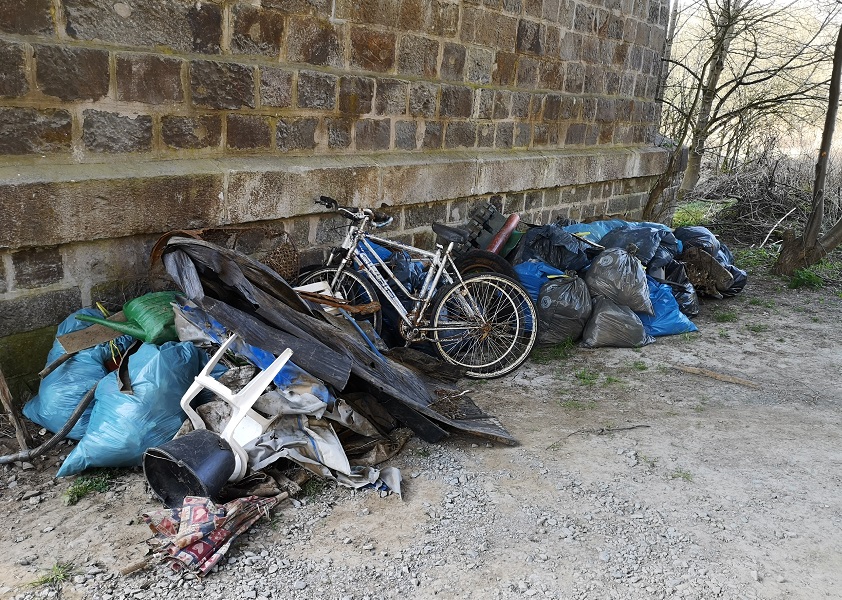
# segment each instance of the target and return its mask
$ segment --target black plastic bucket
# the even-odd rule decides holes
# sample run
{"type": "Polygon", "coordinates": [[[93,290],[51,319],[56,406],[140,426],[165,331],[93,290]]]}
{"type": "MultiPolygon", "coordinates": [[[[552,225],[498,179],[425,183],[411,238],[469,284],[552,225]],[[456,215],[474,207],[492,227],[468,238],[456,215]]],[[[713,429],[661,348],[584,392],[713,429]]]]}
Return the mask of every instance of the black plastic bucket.
{"type": "Polygon", "coordinates": [[[216,433],[208,430],[195,430],[159,446],[147,449],[143,456],[143,468],[146,479],[153,492],[170,508],[182,508],[185,496],[201,496],[216,500],[220,491],[235,470],[235,455],[229,444],[216,433]]]}

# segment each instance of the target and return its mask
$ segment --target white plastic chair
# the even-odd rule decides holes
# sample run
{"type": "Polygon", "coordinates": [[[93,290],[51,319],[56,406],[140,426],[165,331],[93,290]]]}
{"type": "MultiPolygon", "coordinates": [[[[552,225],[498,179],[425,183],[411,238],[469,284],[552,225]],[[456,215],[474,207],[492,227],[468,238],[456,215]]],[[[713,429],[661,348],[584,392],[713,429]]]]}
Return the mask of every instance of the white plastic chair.
{"type": "Polygon", "coordinates": [[[220,347],[187,390],[180,402],[180,406],[188,416],[195,429],[206,429],[206,425],[199,415],[190,405],[195,396],[203,389],[208,389],[232,406],[233,413],[220,435],[234,449],[236,465],[229,481],[238,481],[245,476],[248,466],[248,455],[242,447],[256,439],[266,431],[271,422],[251,408],[293,354],[292,350],[288,349],[278,356],[268,368],[260,372],[239,391],[235,393],[229,388],[212,377],[210,373],[236,338],[236,334],[232,334],[220,347]]]}

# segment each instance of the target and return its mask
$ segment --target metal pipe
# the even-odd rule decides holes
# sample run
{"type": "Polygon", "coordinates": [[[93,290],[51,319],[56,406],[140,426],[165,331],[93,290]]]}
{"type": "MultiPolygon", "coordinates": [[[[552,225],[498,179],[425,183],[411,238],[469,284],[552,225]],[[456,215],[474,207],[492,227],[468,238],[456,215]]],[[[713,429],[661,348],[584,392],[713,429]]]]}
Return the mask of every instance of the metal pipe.
{"type": "Polygon", "coordinates": [[[506,220],[504,224],[492,239],[486,248],[487,251],[497,254],[504,246],[519,223],[520,218],[518,214],[512,213],[506,220]]]}

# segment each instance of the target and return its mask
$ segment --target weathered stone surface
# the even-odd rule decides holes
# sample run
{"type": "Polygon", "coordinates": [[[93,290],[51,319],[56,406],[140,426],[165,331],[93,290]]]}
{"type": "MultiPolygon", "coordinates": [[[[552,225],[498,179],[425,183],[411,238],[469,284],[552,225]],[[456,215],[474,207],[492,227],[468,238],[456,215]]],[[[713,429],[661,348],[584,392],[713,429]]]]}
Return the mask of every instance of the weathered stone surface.
{"type": "Polygon", "coordinates": [[[109,64],[108,53],[100,50],[51,46],[35,46],[37,85],[44,94],[57,97],[64,101],[83,100],[95,100],[107,95],[109,82],[109,64]]]}
{"type": "Polygon", "coordinates": [[[153,48],[163,46],[186,52],[219,53],[222,33],[222,12],[220,6],[210,3],[200,3],[189,0],[177,0],[150,3],[143,0],[124,0],[115,4],[112,0],[63,0],[66,31],[69,36],[82,40],[97,40],[124,45],[153,48]]]}
{"type": "Polygon", "coordinates": [[[152,117],[147,115],[130,116],[94,110],[85,110],[82,137],[86,149],[96,152],[120,153],[125,152],[147,151],[151,149],[152,135],[152,117]]]}
{"type": "Polygon", "coordinates": [[[399,49],[397,70],[402,73],[433,78],[437,78],[437,64],[439,48],[438,40],[409,35],[402,38],[399,49]]]}
{"type": "Polygon", "coordinates": [[[439,0],[401,0],[398,18],[398,28],[407,31],[417,31],[429,34],[443,36],[452,36],[456,34],[458,17],[458,4],[446,2],[439,0]]]}
{"type": "Polygon", "coordinates": [[[565,65],[563,62],[541,62],[539,69],[539,87],[554,90],[564,90],[565,65]]]}
{"type": "Polygon", "coordinates": [[[443,144],[444,125],[442,123],[438,122],[427,121],[424,125],[424,134],[422,142],[422,147],[425,149],[440,149],[443,144]]]}
{"type": "Polygon", "coordinates": [[[447,205],[443,202],[432,204],[420,204],[406,205],[404,208],[404,224],[406,229],[413,229],[419,227],[425,227],[429,228],[431,222],[444,222],[447,218],[447,205]]]}
{"type": "Polygon", "coordinates": [[[358,115],[367,114],[372,111],[372,102],[374,95],[375,82],[374,79],[363,77],[352,77],[340,77],[339,88],[339,110],[344,113],[358,115]]]}
{"type": "Polygon", "coordinates": [[[465,7],[463,11],[461,37],[464,42],[471,42],[505,52],[514,52],[516,45],[518,18],[487,10],[478,10],[465,7]]]}
{"type": "Polygon", "coordinates": [[[29,289],[49,285],[60,282],[64,278],[63,260],[61,252],[57,247],[51,248],[36,248],[13,253],[12,257],[14,269],[16,289],[29,289]]]}
{"type": "Polygon", "coordinates": [[[276,138],[278,149],[282,151],[292,151],[316,148],[315,135],[316,129],[318,125],[318,119],[314,118],[303,118],[293,119],[282,119],[278,121],[277,126],[276,138]]]}
{"type": "Polygon", "coordinates": [[[473,105],[473,92],[471,88],[465,86],[443,85],[441,88],[441,94],[440,115],[444,117],[465,118],[470,117],[473,105]]]}
{"type": "Polygon", "coordinates": [[[497,52],[495,58],[495,68],[492,74],[492,82],[497,85],[512,85],[515,80],[516,73],[517,55],[509,52],[497,52]]]}
{"type": "Polygon", "coordinates": [[[262,106],[283,107],[289,107],[292,103],[292,82],[293,76],[291,72],[280,68],[260,66],[260,101],[262,106]]]}
{"type": "Polygon", "coordinates": [[[330,14],[331,8],[331,0],[262,0],[261,5],[268,8],[276,8],[290,14],[330,14]]]}
{"type": "Polygon", "coordinates": [[[23,45],[0,40],[0,97],[16,97],[24,95],[28,92],[29,87],[26,79],[25,66],[24,62],[25,58],[25,54],[23,45]]]}
{"type": "Polygon", "coordinates": [[[353,120],[346,118],[330,118],[325,120],[328,136],[328,147],[332,149],[344,149],[350,147],[352,136],[353,120]]]}
{"type": "MultiPolygon", "coordinates": [[[[376,167],[362,165],[327,167],[319,164],[314,160],[290,170],[261,169],[256,171],[234,171],[229,177],[226,211],[233,223],[276,219],[314,213],[312,199],[324,194],[357,206],[370,206],[378,194],[378,171],[376,167]]],[[[338,216],[339,221],[347,226],[347,219],[338,216]]]]}
{"type": "Polygon", "coordinates": [[[119,100],[132,101],[154,104],[160,104],[166,102],[180,102],[184,99],[181,78],[182,61],[148,54],[120,54],[117,58],[116,74],[117,80],[117,96],[119,100]]]}
{"type": "Polygon", "coordinates": [[[465,69],[467,49],[464,45],[451,43],[445,43],[444,46],[441,67],[441,79],[448,80],[463,81],[465,74],[465,69]]]}
{"type": "Polygon", "coordinates": [[[495,139],[495,147],[501,149],[507,149],[512,148],[513,144],[514,130],[514,122],[503,122],[496,124],[495,139]]]}
{"type": "Polygon", "coordinates": [[[232,22],[231,49],[233,53],[244,54],[257,54],[275,57],[280,55],[282,39],[284,32],[284,15],[280,11],[255,7],[244,4],[237,4],[232,9],[231,14],[232,22]]]}
{"type": "Polygon", "coordinates": [[[4,338],[13,334],[32,330],[60,323],[70,313],[81,308],[81,294],[79,288],[75,287],[70,289],[28,295],[6,300],[0,300],[0,338],[4,338]]]}
{"type": "Polygon", "coordinates": [[[377,79],[376,84],[375,113],[379,115],[407,115],[407,99],[409,86],[408,82],[394,79],[377,79]]]}
{"type": "MultiPolygon", "coordinates": [[[[75,181],[16,184],[0,182],[0,195],[4,200],[3,226],[0,230],[0,248],[43,247],[75,242],[117,238],[141,234],[158,234],[175,229],[199,228],[218,223],[220,214],[217,199],[222,190],[222,175],[195,174],[166,176],[128,176],[121,178],[111,178],[106,175],[82,177],[75,181]]],[[[115,168],[94,169],[99,173],[115,173],[115,168]]]]}
{"type": "Polygon", "coordinates": [[[409,107],[410,115],[429,118],[435,116],[438,102],[438,98],[439,86],[422,82],[412,83],[410,90],[409,107]]]}
{"type": "MultiPolygon", "coordinates": [[[[382,168],[382,201],[390,205],[410,205],[426,202],[437,202],[469,195],[475,182],[476,166],[473,160],[440,160],[432,159],[423,164],[399,165],[382,168]]],[[[446,220],[446,214],[439,219],[446,220]]],[[[430,220],[425,224],[429,227],[430,220]]]]}
{"type": "Polygon", "coordinates": [[[168,146],[179,149],[196,149],[218,147],[221,139],[221,119],[217,114],[193,117],[167,116],[162,117],[161,126],[161,133],[164,143],[168,146]]]}
{"type": "Polygon", "coordinates": [[[538,62],[535,60],[527,56],[521,56],[518,61],[516,82],[518,87],[522,89],[531,89],[535,87],[537,83],[538,73],[538,62]]]}
{"type": "Polygon", "coordinates": [[[304,62],[315,65],[333,66],[339,68],[344,66],[343,46],[344,42],[342,29],[328,21],[320,20],[309,17],[295,17],[291,20],[287,43],[287,62],[304,62]]]}
{"type": "Polygon", "coordinates": [[[495,54],[492,50],[488,50],[480,48],[471,47],[468,51],[467,58],[467,79],[471,82],[481,84],[486,84],[491,82],[495,63],[495,54]]]}
{"type": "Polygon", "coordinates": [[[476,125],[477,130],[476,133],[477,147],[484,148],[492,148],[494,145],[495,128],[492,123],[480,123],[476,125]]]}
{"type": "Polygon", "coordinates": [[[582,93],[584,88],[584,69],[583,65],[575,63],[567,63],[564,87],[564,91],[572,93],[582,93]]]}
{"type": "Polygon", "coordinates": [[[483,120],[493,118],[493,108],[495,92],[491,89],[482,89],[480,90],[476,90],[475,95],[478,95],[478,99],[476,107],[475,118],[483,120]]]}
{"type": "Polygon", "coordinates": [[[226,63],[203,60],[192,61],[190,67],[190,82],[193,103],[198,106],[220,109],[238,109],[246,106],[251,108],[255,107],[254,88],[254,67],[233,63],[226,63]]]}
{"type": "Polygon", "coordinates": [[[69,151],[71,146],[72,122],[70,113],[62,110],[1,107],[0,112],[0,154],[14,155],[33,154],[42,154],[69,151]]]}
{"type": "Polygon", "coordinates": [[[271,130],[268,118],[257,115],[228,114],[226,119],[227,123],[227,131],[226,144],[228,148],[237,149],[255,149],[268,148],[271,144],[271,130]]]}
{"type": "Polygon", "coordinates": [[[0,31],[21,35],[30,35],[37,34],[48,35],[53,33],[53,20],[51,14],[52,4],[50,0],[4,0],[0,5],[0,31]]]}
{"type": "Polygon", "coordinates": [[[532,99],[532,95],[524,92],[516,92],[512,94],[511,101],[511,116],[514,118],[524,119],[529,117],[530,113],[530,108],[532,99]]]}
{"type": "Polygon", "coordinates": [[[350,34],[351,46],[351,54],[350,59],[352,67],[367,71],[388,72],[394,67],[396,55],[396,37],[394,33],[376,31],[361,27],[353,27],[350,34]]]}
{"type": "Polygon", "coordinates": [[[390,121],[386,119],[361,119],[356,124],[356,148],[359,150],[384,150],[389,148],[390,144],[390,121]]]}
{"type": "Polygon", "coordinates": [[[538,22],[525,19],[521,19],[518,24],[516,43],[517,52],[523,53],[542,54],[542,49],[540,35],[540,26],[538,22]]]}
{"type": "Polygon", "coordinates": [[[388,26],[395,26],[400,9],[401,0],[336,0],[336,17],[358,23],[374,24],[388,26]]]}
{"type": "Polygon", "coordinates": [[[516,147],[526,148],[530,145],[532,128],[529,123],[516,123],[514,130],[514,139],[513,146],[516,147]]]}
{"type": "Polygon", "coordinates": [[[415,121],[407,121],[395,121],[395,145],[396,149],[405,150],[415,150],[417,145],[416,139],[417,125],[415,121]]]}
{"type": "Polygon", "coordinates": [[[476,136],[477,124],[471,121],[458,121],[448,123],[445,136],[445,147],[450,148],[470,148],[474,146],[476,141],[476,136]]]}
{"type": "Polygon", "coordinates": [[[298,76],[297,103],[298,107],[327,110],[333,110],[336,104],[336,97],[337,77],[333,75],[311,71],[301,71],[298,76]]]}

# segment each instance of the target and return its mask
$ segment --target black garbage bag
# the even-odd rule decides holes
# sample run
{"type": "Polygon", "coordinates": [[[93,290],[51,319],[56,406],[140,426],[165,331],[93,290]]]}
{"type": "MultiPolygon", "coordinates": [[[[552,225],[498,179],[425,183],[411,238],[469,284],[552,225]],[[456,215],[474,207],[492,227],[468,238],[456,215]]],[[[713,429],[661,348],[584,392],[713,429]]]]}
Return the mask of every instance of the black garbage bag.
{"type": "Polygon", "coordinates": [[[719,251],[716,256],[717,261],[727,269],[733,277],[733,282],[729,288],[721,291],[722,295],[726,297],[734,296],[743,290],[747,282],[747,271],[738,268],[734,264],[734,256],[726,244],[721,243],[719,251]]]}
{"type": "Polygon", "coordinates": [[[693,285],[690,281],[687,275],[684,263],[677,261],[672,261],[665,266],[665,279],[662,281],[669,284],[681,312],[691,318],[697,316],[700,311],[700,305],[697,293],[693,285]]]}
{"type": "Polygon", "coordinates": [[[592,263],[584,278],[592,297],[605,296],[617,304],[629,307],[635,312],[654,315],[646,278],[646,274],[640,261],[621,248],[610,248],[601,252],[592,263]]]}
{"type": "Polygon", "coordinates": [[[590,246],[585,242],[555,224],[534,227],[525,233],[519,244],[515,257],[512,261],[513,266],[532,259],[537,259],[563,271],[573,270],[578,271],[584,269],[590,262],[590,257],[587,252],[590,246]]]}
{"type": "Polygon", "coordinates": [[[618,248],[627,249],[632,243],[637,249],[636,256],[643,264],[652,269],[664,266],[678,254],[678,245],[677,240],[673,233],[664,229],[646,226],[623,226],[610,231],[603,236],[599,243],[606,248],[618,248]]]}
{"type": "Polygon", "coordinates": [[[695,247],[700,248],[712,256],[717,256],[720,248],[720,243],[714,234],[709,230],[702,226],[684,226],[675,229],[674,232],[675,237],[682,242],[685,251],[691,247],[695,247]]]}
{"type": "Polygon", "coordinates": [[[656,340],[647,334],[639,317],[628,307],[619,305],[605,297],[597,297],[594,302],[591,318],[586,325],[583,334],[582,346],[590,348],[604,347],[608,346],[613,347],[629,348],[638,347],[652,343],[656,340]]]}
{"type": "Polygon", "coordinates": [[[592,311],[592,300],[586,284],[579,276],[574,276],[554,278],[543,284],[540,290],[537,309],[539,322],[539,327],[537,341],[540,345],[553,345],[561,343],[569,339],[575,341],[579,339],[592,311]]]}

